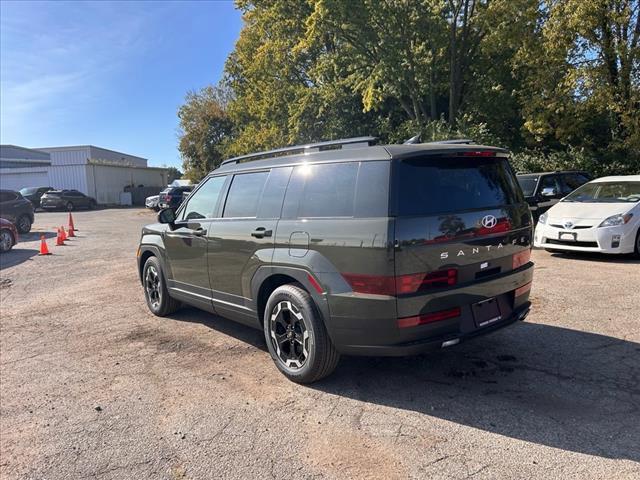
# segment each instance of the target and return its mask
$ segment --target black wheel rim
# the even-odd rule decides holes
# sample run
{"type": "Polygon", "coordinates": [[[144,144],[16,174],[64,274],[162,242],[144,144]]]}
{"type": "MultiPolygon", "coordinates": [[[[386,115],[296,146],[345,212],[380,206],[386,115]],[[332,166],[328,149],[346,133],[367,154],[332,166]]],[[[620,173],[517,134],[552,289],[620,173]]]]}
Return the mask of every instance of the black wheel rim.
{"type": "Polygon", "coordinates": [[[0,231],[0,250],[4,251],[8,251],[11,248],[12,244],[12,239],[10,234],[6,231],[2,231],[1,233],[0,231]]]}
{"type": "Polygon", "coordinates": [[[67,203],[66,207],[68,211],[72,211],[73,209],[73,205],[70,201],[69,203],[67,203]]]}
{"type": "Polygon", "coordinates": [[[289,301],[280,301],[273,309],[269,321],[269,329],[272,345],[279,360],[288,368],[296,370],[302,368],[305,364],[309,355],[309,332],[306,325],[304,317],[296,305],[289,301]]]}
{"type": "Polygon", "coordinates": [[[155,266],[151,265],[146,269],[145,280],[145,288],[149,302],[150,306],[156,311],[159,307],[161,302],[162,296],[161,288],[160,283],[160,277],[158,272],[155,266]]]}
{"type": "Polygon", "coordinates": [[[28,218],[24,217],[22,217],[19,222],[19,230],[21,230],[23,232],[27,232],[30,228],[30,222],[28,218]]]}

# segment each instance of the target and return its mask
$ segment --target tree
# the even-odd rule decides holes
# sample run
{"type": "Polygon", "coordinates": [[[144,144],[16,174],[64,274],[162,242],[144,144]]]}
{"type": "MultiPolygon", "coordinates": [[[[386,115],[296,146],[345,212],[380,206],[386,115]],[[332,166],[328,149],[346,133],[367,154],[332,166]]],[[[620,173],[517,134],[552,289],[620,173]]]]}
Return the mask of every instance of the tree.
{"type": "Polygon", "coordinates": [[[224,158],[226,146],[231,139],[233,131],[233,125],[226,110],[229,100],[229,92],[220,86],[208,86],[196,92],[192,91],[187,93],[185,104],[178,109],[178,116],[180,125],[179,136],[179,149],[183,162],[186,177],[194,182],[198,182],[201,178],[219,165],[224,158]]]}
{"type": "Polygon", "coordinates": [[[168,183],[170,183],[177,179],[181,179],[183,175],[181,171],[175,167],[171,166],[167,167],[168,177],[168,183]]]}

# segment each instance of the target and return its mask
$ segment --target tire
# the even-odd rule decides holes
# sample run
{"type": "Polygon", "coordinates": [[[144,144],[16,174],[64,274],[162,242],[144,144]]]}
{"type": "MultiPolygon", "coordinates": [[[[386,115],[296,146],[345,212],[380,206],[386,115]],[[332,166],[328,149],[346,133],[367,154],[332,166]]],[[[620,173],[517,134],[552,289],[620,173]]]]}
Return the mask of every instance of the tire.
{"type": "Polygon", "coordinates": [[[16,223],[16,227],[19,233],[25,234],[30,232],[32,225],[31,218],[27,215],[22,215],[17,219],[16,223]]]}
{"type": "Polygon", "coordinates": [[[95,210],[97,206],[96,202],[92,200],[93,201],[90,201],[88,206],[88,210],[95,210]]]}
{"type": "Polygon", "coordinates": [[[636,258],[640,258],[640,226],[636,235],[635,245],[634,254],[636,258]]]}
{"type": "Polygon", "coordinates": [[[553,254],[556,253],[556,254],[563,253],[563,251],[555,249],[547,248],[544,249],[544,250],[549,253],[553,254]]]}
{"type": "Polygon", "coordinates": [[[167,288],[165,278],[159,260],[152,256],[145,263],[143,269],[143,276],[142,276],[145,299],[149,309],[154,315],[162,317],[172,314],[180,308],[180,302],[170,296],[167,288]]]}
{"type": "Polygon", "coordinates": [[[70,212],[74,210],[74,204],[70,201],[66,203],[65,207],[66,211],[70,212]]]}
{"type": "Polygon", "coordinates": [[[291,381],[302,384],[313,383],[331,374],[339,362],[340,356],[331,341],[321,317],[309,293],[295,285],[284,285],[273,291],[266,305],[264,317],[264,333],[269,352],[278,369],[291,381]]]}
{"type": "Polygon", "coordinates": [[[0,232],[0,252],[7,252],[11,250],[14,244],[14,239],[12,233],[6,229],[2,229],[0,232]]]}

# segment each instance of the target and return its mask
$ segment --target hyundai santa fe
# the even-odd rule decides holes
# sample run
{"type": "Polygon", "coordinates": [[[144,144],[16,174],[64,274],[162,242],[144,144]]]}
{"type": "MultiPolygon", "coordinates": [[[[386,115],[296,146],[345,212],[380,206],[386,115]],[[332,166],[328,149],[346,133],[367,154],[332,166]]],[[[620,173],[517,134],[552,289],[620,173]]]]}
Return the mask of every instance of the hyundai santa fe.
{"type": "Polygon", "coordinates": [[[294,382],[311,383],[331,374],[342,355],[412,355],[453,345],[525,319],[530,309],[532,216],[508,161],[508,153],[500,148],[461,143],[437,143],[402,145],[377,145],[371,136],[261,152],[225,161],[201,182],[178,210],[162,209],[157,223],[143,228],[137,257],[139,273],[148,307],[157,316],[168,316],[185,303],[263,330],[269,352],[279,370],[294,382]]]}

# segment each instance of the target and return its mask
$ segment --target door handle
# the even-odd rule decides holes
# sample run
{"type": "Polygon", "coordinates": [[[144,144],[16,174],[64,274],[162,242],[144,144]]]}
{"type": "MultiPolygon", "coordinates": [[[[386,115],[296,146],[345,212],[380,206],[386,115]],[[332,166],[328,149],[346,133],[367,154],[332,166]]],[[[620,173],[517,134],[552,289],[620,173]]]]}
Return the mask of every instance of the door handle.
{"type": "Polygon", "coordinates": [[[259,227],[251,233],[251,236],[257,238],[271,237],[272,235],[272,230],[267,230],[263,227],[259,227]]]}
{"type": "Polygon", "coordinates": [[[201,237],[206,235],[207,231],[208,230],[201,228],[197,228],[199,229],[193,230],[193,235],[201,237]]]}

